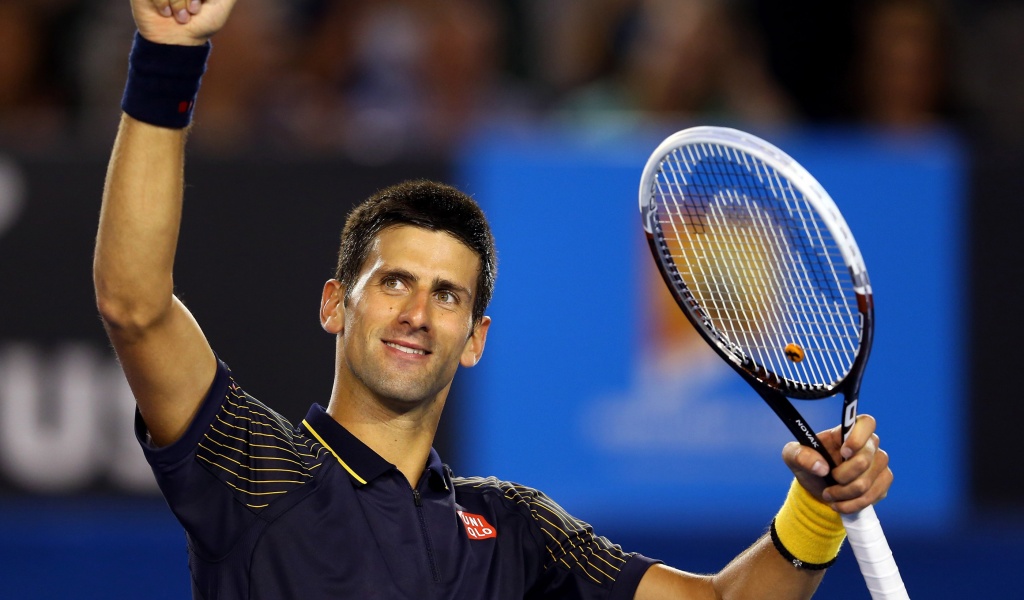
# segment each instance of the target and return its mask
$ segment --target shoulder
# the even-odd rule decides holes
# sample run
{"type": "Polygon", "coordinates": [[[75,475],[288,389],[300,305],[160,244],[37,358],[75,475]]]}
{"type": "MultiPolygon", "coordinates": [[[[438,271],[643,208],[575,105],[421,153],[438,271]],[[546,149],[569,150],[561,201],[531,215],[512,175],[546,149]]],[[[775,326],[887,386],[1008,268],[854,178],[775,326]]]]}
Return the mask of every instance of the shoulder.
{"type": "Polygon", "coordinates": [[[312,481],[329,453],[319,442],[306,434],[303,429],[294,427],[288,419],[247,393],[230,377],[223,403],[197,446],[196,459],[232,490],[244,504],[253,509],[262,509],[287,492],[312,481]]]}
{"type": "Polygon", "coordinates": [[[452,481],[455,487],[457,497],[465,498],[476,497],[489,504],[502,504],[506,509],[530,510],[531,505],[548,498],[539,490],[513,482],[500,480],[494,476],[488,477],[453,477],[452,481]]]}
{"type": "Polygon", "coordinates": [[[493,501],[498,500],[510,505],[520,505],[527,506],[547,497],[539,490],[513,482],[500,480],[495,477],[452,477],[452,481],[455,486],[457,494],[464,495],[479,496],[493,501]]]}
{"type": "Polygon", "coordinates": [[[204,441],[212,441],[223,447],[245,447],[250,458],[269,458],[281,452],[284,459],[292,459],[308,468],[323,461],[328,454],[327,450],[316,440],[307,435],[303,429],[295,427],[288,419],[262,402],[250,395],[231,377],[229,381],[223,405],[210,426],[204,441]]]}
{"type": "Polygon", "coordinates": [[[228,383],[222,406],[213,425],[217,426],[217,421],[228,426],[228,432],[233,431],[249,430],[256,435],[266,435],[277,440],[279,435],[286,443],[291,442],[296,435],[302,435],[292,424],[288,419],[248,393],[239,385],[233,376],[229,375],[228,383]]]}

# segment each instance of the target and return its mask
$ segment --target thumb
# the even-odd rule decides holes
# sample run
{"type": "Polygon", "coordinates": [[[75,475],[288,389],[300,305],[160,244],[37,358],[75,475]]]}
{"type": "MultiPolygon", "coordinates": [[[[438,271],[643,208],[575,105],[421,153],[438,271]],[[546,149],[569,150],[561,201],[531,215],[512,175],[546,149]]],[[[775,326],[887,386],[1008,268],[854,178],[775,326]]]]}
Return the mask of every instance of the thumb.
{"type": "Polygon", "coordinates": [[[824,477],[830,472],[830,466],[824,457],[814,449],[803,445],[795,441],[791,441],[784,446],[782,454],[783,460],[801,485],[817,498],[821,499],[823,490],[827,487],[824,477]]]}

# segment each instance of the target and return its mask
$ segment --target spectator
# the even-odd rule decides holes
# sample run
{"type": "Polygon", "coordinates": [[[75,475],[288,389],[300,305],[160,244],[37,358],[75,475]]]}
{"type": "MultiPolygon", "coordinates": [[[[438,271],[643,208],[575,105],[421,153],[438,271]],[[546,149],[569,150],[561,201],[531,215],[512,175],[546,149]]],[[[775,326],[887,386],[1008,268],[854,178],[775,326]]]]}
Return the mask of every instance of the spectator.
{"type": "Polygon", "coordinates": [[[526,24],[525,58],[528,72],[547,99],[557,98],[608,75],[616,63],[616,56],[620,49],[623,34],[628,30],[636,10],[637,0],[591,0],[585,3],[574,0],[528,0],[524,11],[526,24]]]}
{"type": "Polygon", "coordinates": [[[67,105],[54,69],[56,42],[52,35],[53,17],[58,6],[53,3],[35,3],[28,0],[7,0],[0,3],[0,144],[11,147],[36,149],[47,147],[64,134],[67,123],[67,105]]]}
{"type": "Polygon", "coordinates": [[[237,11],[230,25],[224,28],[217,37],[217,52],[211,56],[203,87],[202,97],[204,125],[196,130],[193,140],[196,150],[205,154],[228,155],[284,143],[280,122],[285,118],[296,98],[283,68],[291,58],[295,41],[290,15],[282,5],[271,0],[246,0],[245,9],[237,11]]]}
{"type": "Polygon", "coordinates": [[[500,74],[502,22],[498,11],[491,3],[480,0],[451,0],[439,3],[420,0],[356,1],[327,3],[314,21],[301,56],[301,105],[292,124],[293,134],[322,150],[344,150],[366,161],[377,162],[416,151],[446,151],[454,146],[483,114],[501,111],[517,102],[514,95],[506,95],[500,74]]]}
{"type": "Polygon", "coordinates": [[[599,114],[618,111],[634,112],[644,117],[691,119],[697,116],[762,123],[778,123],[792,118],[789,102],[769,76],[760,59],[761,55],[751,31],[746,30],[723,2],[716,0],[639,0],[633,20],[634,25],[621,52],[619,65],[609,76],[571,96],[566,105],[569,109],[599,114]]]}
{"type": "Polygon", "coordinates": [[[1024,7],[1016,3],[991,3],[975,11],[965,20],[968,33],[963,70],[965,98],[969,109],[969,122],[974,133],[987,143],[1019,148],[1024,146],[1024,38],[1024,7]]]}
{"type": "Polygon", "coordinates": [[[947,114],[950,107],[948,77],[950,62],[948,55],[951,40],[937,5],[929,0],[877,0],[868,5],[862,17],[856,56],[855,95],[859,118],[869,123],[898,128],[921,126],[940,122],[947,114]]]}

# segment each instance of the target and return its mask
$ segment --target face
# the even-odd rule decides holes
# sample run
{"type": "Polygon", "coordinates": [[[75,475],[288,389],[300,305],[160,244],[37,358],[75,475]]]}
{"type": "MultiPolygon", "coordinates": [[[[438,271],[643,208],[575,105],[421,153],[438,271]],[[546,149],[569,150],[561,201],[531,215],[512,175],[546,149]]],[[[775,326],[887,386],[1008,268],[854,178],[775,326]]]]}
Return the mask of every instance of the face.
{"type": "Polygon", "coordinates": [[[459,364],[473,367],[482,354],[490,319],[485,317],[473,327],[472,312],[480,261],[471,249],[447,233],[431,231],[411,226],[395,226],[379,234],[345,304],[345,290],[333,279],[325,286],[321,312],[322,324],[328,332],[340,334],[338,381],[344,394],[366,394],[398,410],[406,410],[426,401],[441,398],[446,394],[459,364]]]}

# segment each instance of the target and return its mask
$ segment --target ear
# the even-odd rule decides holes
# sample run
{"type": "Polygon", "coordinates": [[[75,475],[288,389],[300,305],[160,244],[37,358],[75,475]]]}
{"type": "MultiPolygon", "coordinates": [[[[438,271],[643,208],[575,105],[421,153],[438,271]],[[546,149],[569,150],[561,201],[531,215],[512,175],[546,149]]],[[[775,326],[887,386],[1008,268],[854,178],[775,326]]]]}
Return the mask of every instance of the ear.
{"type": "Polygon", "coordinates": [[[344,289],[339,281],[332,279],[326,282],[323,289],[320,310],[320,320],[322,328],[327,332],[336,335],[342,332],[344,328],[344,289]]]}
{"type": "Polygon", "coordinates": [[[484,349],[487,335],[491,321],[491,317],[485,316],[475,326],[467,342],[460,358],[460,364],[465,367],[472,367],[476,365],[482,356],[484,349]]]}

